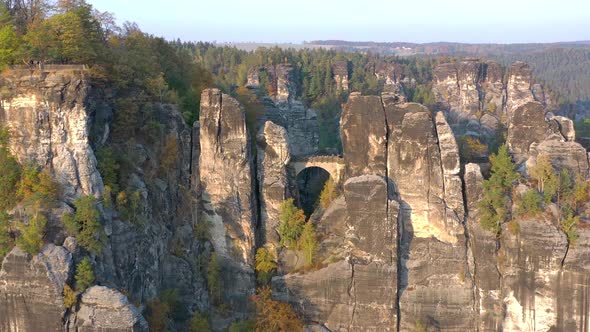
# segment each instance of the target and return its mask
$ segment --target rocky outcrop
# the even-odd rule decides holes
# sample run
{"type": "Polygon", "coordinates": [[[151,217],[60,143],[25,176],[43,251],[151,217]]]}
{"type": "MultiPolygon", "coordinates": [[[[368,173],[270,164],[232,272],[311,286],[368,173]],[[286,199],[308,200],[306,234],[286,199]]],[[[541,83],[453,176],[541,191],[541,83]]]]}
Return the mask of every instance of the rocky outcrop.
{"type": "Polygon", "coordinates": [[[386,175],[386,152],[387,148],[386,135],[385,116],[380,96],[363,96],[359,93],[351,93],[347,103],[342,111],[340,123],[341,125],[341,136],[344,155],[344,160],[347,168],[345,178],[353,177],[366,174],[386,175]]]}
{"type": "Polygon", "coordinates": [[[508,72],[507,86],[506,88],[507,92],[506,107],[508,116],[511,117],[516,113],[518,108],[523,105],[536,100],[532,92],[532,71],[528,64],[521,62],[514,62],[511,66],[508,72]]]}
{"type": "Polygon", "coordinates": [[[341,61],[335,61],[332,65],[332,72],[334,81],[336,84],[336,91],[348,91],[349,89],[348,61],[343,60],[341,61]]]}
{"type": "Polygon", "coordinates": [[[467,212],[467,228],[469,235],[469,247],[472,253],[471,270],[474,282],[475,309],[479,314],[477,318],[477,324],[479,331],[495,331],[502,330],[502,305],[499,300],[501,289],[501,276],[497,266],[498,260],[496,235],[482,228],[479,221],[480,214],[478,205],[483,196],[483,178],[479,165],[475,164],[466,164],[464,173],[465,193],[467,212]]]}
{"type": "Polygon", "coordinates": [[[79,195],[98,195],[103,189],[103,183],[96,167],[97,162],[89,142],[92,110],[87,107],[89,86],[81,67],[80,70],[57,70],[26,72],[18,70],[9,71],[2,77],[2,87],[10,92],[1,99],[0,114],[0,121],[6,125],[12,134],[10,149],[21,163],[30,163],[48,168],[61,185],[64,194],[70,201],[79,195]]]}
{"type": "MultiPolygon", "coordinates": [[[[307,319],[319,323],[330,330],[356,330],[397,331],[397,319],[396,297],[397,289],[397,219],[399,215],[399,206],[397,202],[387,198],[387,183],[382,178],[373,174],[350,178],[344,185],[344,202],[335,201],[329,209],[335,208],[345,213],[344,226],[347,233],[341,233],[336,230],[335,237],[341,236],[337,254],[346,259],[330,264],[325,268],[303,274],[289,274],[285,276],[273,278],[274,297],[290,302],[302,311],[307,319]]],[[[333,211],[318,223],[330,222],[339,212],[333,211]]],[[[323,257],[337,253],[331,250],[321,252],[323,257]]]]}
{"type": "Polygon", "coordinates": [[[256,69],[249,74],[249,82],[247,86],[256,89],[260,88],[258,80],[258,73],[262,71],[267,72],[271,80],[271,87],[270,91],[265,91],[270,95],[261,99],[264,107],[259,119],[256,129],[260,130],[268,120],[285,128],[288,135],[290,146],[290,151],[293,156],[300,156],[311,155],[317,152],[319,143],[319,126],[316,112],[312,109],[306,107],[301,100],[296,97],[296,85],[293,79],[292,66],[287,64],[280,64],[282,65],[271,66],[256,69]]]}
{"type": "Polygon", "coordinates": [[[63,297],[64,286],[73,273],[73,266],[72,255],[62,247],[49,244],[44,247],[38,255],[32,256],[15,247],[4,259],[0,273],[0,331],[63,331],[62,321],[66,312],[63,297]]]}
{"type": "Polygon", "coordinates": [[[212,224],[211,239],[216,252],[222,261],[224,279],[223,286],[224,302],[231,304],[236,312],[247,309],[247,298],[254,289],[254,275],[251,266],[254,262],[255,240],[257,211],[254,184],[253,162],[248,131],[246,127],[244,109],[236,100],[216,89],[205,89],[201,97],[200,128],[200,154],[199,158],[200,178],[200,187],[204,210],[204,217],[209,219],[212,224]]]}
{"type": "Polygon", "coordinates": [[[279,207],[282,202],[290,196],[289,177],[287,166],[291,159],[289,148],[289,144],[286,130],[282,127],[271,122],[267,121],[264,126],[257,135],[257,143],[258,147],[257,162],[258,163],[257,174],[260,191],[260,215],[261,225],[265,229],[261,230],[265,237],[262,242],[269,245],[278,246],[280,240],[277,231],[279,224],[279,207]]]}
{"type": "Polygon", "coordinates": [[[513,112],[508,130],[508,135],[506,141],[508,147],[513,156],[515,163],[520,164],[528,159],[531,144],[535,143],[539,143],[545,140],[564,140],[559,131],[559,129],[555,122],[548,122],[545,117],[545,110],[542,104],[537,102],[530,102],[522,105],[513,112]]]}
{"type": "Polygon", "coordinates": [[[74,320],[72,330],[95,331],[132,332],[147,332],[149,329],[146,321],[136,308],[132,305],[124,295],[117,291],[101,286],[92,286],[81,295],[79,307],[74,320]]]}

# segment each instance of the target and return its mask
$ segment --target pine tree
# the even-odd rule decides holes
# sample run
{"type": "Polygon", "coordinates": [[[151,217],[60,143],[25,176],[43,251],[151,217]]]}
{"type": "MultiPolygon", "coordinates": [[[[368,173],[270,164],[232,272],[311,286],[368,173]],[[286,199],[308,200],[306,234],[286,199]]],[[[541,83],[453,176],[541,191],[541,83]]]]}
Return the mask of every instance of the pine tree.
{"type": "Polygon", "coordinates": [[[507,147],[504,145],[499,148],[498,153],[490,157],[491,166],[491,175],[489,179],[485,180],[483,184],[484,190],[484,194],[479,204],[480,212],[480,223],[483,228],[499,235],[501,228],[501,224],[507,220],[510,209],[510,199],[513,183],[519,179],[519,174],[515,171],[515,166],[510,157],[507,147]]]}
{"type": "Polygon", "coordinates": [[[18,227],[20,234],[16,242],[18,247],[24,251],[32,255],[37,254],[40,250],[44,243],[43,239],[46,231],[47,219],[41,212],[37,212],[33,215],[32,215],[26,223],[19,223],[18,227]]]}
{"type": "Polygon", "coordinates": [[[317,251],[319,246],[316,233],[315,228],[312,222],[308,221],[304,226],[303,231],[299,240],[299,246],[304,255],[306,262],[307,266],[312,265],[315,259],[317,251]]]}
{"type": "Polygon", "coordinates": [[[90,262],[88,258],[84,258],[76,267],[76,272],[75,276],[76,284],[76,288],[79,292],[83,292],[89,287],[94,284],[95,278],[93,270],[90,262]]]}

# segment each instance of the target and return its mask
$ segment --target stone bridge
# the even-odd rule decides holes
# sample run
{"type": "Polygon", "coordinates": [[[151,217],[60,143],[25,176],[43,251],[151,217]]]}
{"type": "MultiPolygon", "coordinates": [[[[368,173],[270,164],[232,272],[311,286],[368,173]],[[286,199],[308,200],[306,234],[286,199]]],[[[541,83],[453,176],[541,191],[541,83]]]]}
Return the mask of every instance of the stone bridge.
{"type": "Polygon", "coordinates": [[[345,167],[344,160],[342,156],[336,155],[314,155],[316,156],[296,157],[290,161],[289,165],[295,172],[296,176],[305,169],[314,167],[318,167],[323,169],[328,172],[335,183],[339,183],[342,178],[344,171],[345,167]]]}

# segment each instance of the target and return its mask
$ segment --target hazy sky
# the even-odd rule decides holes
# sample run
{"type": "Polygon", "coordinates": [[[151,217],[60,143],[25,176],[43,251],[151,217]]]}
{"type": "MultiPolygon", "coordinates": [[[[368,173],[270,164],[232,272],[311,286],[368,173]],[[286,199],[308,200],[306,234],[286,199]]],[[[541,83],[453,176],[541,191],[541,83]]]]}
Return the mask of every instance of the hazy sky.
{"type": "Polygon", "coordinates": [[[120,22],[128,21],[137,22],[145,32],[172,39],[215,41],[222,42],[297,42],[321,39],[427,42],[443,41],[466,42],[544,42],[590,40],[590,0],[388,0],[228,0],[86,0],[100,10],[113,12],[120,22]]]}

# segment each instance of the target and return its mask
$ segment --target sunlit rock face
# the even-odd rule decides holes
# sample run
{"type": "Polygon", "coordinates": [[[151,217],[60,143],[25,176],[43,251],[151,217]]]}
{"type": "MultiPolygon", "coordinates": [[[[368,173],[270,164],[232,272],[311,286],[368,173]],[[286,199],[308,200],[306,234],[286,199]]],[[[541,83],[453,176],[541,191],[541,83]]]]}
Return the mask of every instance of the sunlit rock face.
{"type": "Polygon", "coordinates": [[[64,248],[50,244],[44,247],[38,255],[32,256],[24,252],[18,248],[14,248],[4,259],[0,273],[0,330],[13,332],[20,331],[61,331],[66,310],[63,300],[63,292],[64,286],[73,273],[73,264],[72,255],[64,248]]]}
{"type": "Polygon", "coordinates": [[[200,128],[200,155],[199,159],[200,179],[200,189],[206,216],[212,224],[211,237],[215,250],[222,260],[226,270],[224,272],[227,278],[223,292],[229,302],[236,303],[237,307],[245,308],[247,298],[254,288],[254,277],[252,267],[254,263],[256,209],[254,184],[253,159],[249,142],[249,134],[246,127],[244,109],[234,98],[222,93],[217,89],[205,89],[201,97],[200,128]]]}
{"type": "Polygon", "coordinates": [[[96,166],[97,162],[89,142],[92,110],[87,107],[87,98],[89,90],[88,82],[81,71],[71,70],[54,70],[43,73],[36,71],[28,76],[18,71],[12,71],[3,76],[3,85],[9,89],[9,94],[3,97],[0,106],[0,119],[11,132],[12,138],[10,148],[15,157],[22,163],[30,163],[43,166],[49,169],[62,186],[64,195],[71,199],[79,195],[99,194],[104,187],[96,166]]]}

